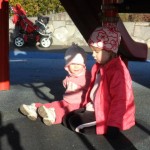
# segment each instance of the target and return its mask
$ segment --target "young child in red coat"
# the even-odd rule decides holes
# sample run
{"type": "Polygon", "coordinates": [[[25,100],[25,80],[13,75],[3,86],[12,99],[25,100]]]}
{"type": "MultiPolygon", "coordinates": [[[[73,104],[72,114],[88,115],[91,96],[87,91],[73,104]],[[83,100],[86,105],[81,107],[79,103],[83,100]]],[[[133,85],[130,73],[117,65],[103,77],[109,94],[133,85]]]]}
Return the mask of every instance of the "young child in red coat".
{"type": "Polygon", "coordinates": [[[117,54],[119,45],[120,44],[121,36],[118,30],[116,25],[112,23],[107,23],[102,27],[96,28],[89,39],[88,43],[93,52],[93,56],[96,62],[93,66],[91,72],[91,82],[84,102],[85,108],[77,110],[70,113],[64,118],[64,125],[73,130],[77,132],[90,132],[98,134],[106,134],[112,136],[117,134],[120,130],[126,130],[130,128],[135,125],[135,108],[133,91],[132,86],[132,81],[128,69],[125,64],[122,60],[117,54]]]}
{"type": "Polygon", "coordinates": [[[43,104],[39,103],[33,103],[29,105],[22,104],[19,109],[20,109],[21,113],[28,117],[28,118],[32,120],[36,120],[38,116],[38,115],[42,117],[43,121],[46,125],[57,124],[61,123],[62,121],[63,116],[72,111],[81,107],[84,99],[85,99],[85,93],[87,92],[87,88],[89,87],[90,78],[91,76],[89,71],[87,71],[86,66],[86,52],[80,47],[75,44],[74,44],[69,48],[68,48],[65,54],[64,58],[66,63],[64,68],[69,73],[63,81],[63,84],[66,89],[66,90],[63,96],[63,100],[51,102],[52,103],[47,103],[43,104]]]}

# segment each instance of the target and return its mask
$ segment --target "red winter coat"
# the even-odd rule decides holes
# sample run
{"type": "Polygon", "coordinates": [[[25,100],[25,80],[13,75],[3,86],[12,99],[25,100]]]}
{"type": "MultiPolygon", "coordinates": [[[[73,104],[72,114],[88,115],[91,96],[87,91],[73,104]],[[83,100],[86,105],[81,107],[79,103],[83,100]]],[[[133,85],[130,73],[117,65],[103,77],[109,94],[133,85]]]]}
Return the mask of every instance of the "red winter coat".
{"type": "Polygon", "coordinates": [[[93,66],[91,71],[92,75],[91,79],[91,83],[86,96],[85,103],[85,104],[89,102],[90,100],[90,92],[94,84],[95,78],[96,78],[96,74],[100,69],[100,74],[101,76],[99,85],[97,91],[95,95],[94,105],[96,121],[96,130],[97,134],[102,134],[106,133],[107,127],[108,126],[112,126],[117,127],[121,130],[125,130],[128,129],[134,125],[135,125],[135,108],[133,91],[132,86],[132,81],[128,70],[121,58],[119,57],[113,59],[109,62],[103,66],[101,66],[97,63],[93,66]]]}

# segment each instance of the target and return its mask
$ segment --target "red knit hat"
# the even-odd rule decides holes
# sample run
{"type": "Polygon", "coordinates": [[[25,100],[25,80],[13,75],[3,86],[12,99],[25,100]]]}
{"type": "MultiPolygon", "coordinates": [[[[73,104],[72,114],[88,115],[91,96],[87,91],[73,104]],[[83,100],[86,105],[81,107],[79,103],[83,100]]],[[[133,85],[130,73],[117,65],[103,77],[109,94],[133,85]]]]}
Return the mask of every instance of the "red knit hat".
{"type": "Polygon", "coordinates": [[[90,37],[89,41],[88,42],[89,46],[91,46],[99,48],[103,50],[110,51],[114,51],[112,52],[117,53],[121,38],[120,32],[117,30],[117,26],[115,24],[111,23],[107,23],[102,27],[100,27],[96,28],[90,37]]]}

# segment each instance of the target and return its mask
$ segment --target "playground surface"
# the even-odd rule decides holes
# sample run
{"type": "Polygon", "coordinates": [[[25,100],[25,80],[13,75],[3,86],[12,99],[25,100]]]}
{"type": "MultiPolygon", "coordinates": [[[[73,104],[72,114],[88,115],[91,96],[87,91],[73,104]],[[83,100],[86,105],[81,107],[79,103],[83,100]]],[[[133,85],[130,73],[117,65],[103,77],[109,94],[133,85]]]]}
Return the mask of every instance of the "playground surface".
{"type": "MultiPolygon", "coordinates": [[[[44,125],[39,117],[36,121],[31,121],[21,114],[19,113],[18,109],[20,105],[24,103],[29,104],[33,102],[38,102],[45,103],[50,102],[56,100],[61,100],[63,92],[62,81],[65,77],[66,73],[64,69],[64,62],[63,58],[66,47],[51,47],[51,50],[37,50],[37,48],[31,47],[26,47],[23,49],[18,49],[11,47],[10,52],[10,78],[11,86],[9,91],[0,91],[0,150],[72,150],[150,150],[150,108],[149,110],[150,102],[150,57],[146,62],[130,61],[128,65],[131,76],[133,80],[133,86],[135,98],[136,108],[136,125],[128,131],[122,132],[119,139],[115,140],[111,140],[106,138],[102,135],[90,135],[78,134],[73,132],[66,128],[62,125],[53,125],[49,127],[44,125]]],[[[88,57],[87,68],[90,69],[94,63],[90,52],[87,47],[88,57]]]]}

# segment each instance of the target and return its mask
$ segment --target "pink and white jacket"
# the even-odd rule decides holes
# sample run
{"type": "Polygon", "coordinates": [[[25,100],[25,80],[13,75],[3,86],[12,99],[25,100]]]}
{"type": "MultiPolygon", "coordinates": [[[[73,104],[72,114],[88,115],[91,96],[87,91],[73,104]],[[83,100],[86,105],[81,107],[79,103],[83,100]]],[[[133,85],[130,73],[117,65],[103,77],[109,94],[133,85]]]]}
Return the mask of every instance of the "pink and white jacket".
{"type": "Polygon", "coordinates": [[[107,129],[108,126],[112,126],[117,127],[121,130],[125,130],[128,129],[134,125],[135,125],[135,108],[133,91],[132,86],[132,81],[128,70],[121,58],[119,57],[113,59],[109,62],[103,66],[97,63],[93,65],[91,72],[92,74],[90,86],[86,95],[86,97],[84,103],[84,107],[88,102],[92,101],[90,99],[90,92],[92,88],[93,87],[97,72],[100,71],[101,78],[100,81],[99,85],[95,94],[94,105],[96,121],[96,130],[97,134],[102,134],[106,133],[107,129]]]}
{"type": "Polygon", "coordinates": [[[86,67],[84,71],[83,69],[83,71],[79,76],[75,76],[70,74],[63,80],[63,84],[66,89],[66,90],[63,96],[63,100],[64,100],[70,104],[81,104],[82,106],[83,101],[85,98],[85,96],[87,92],[90,82],[91,77],[91,73],[90,72],[86,70],[86,67]]]}

